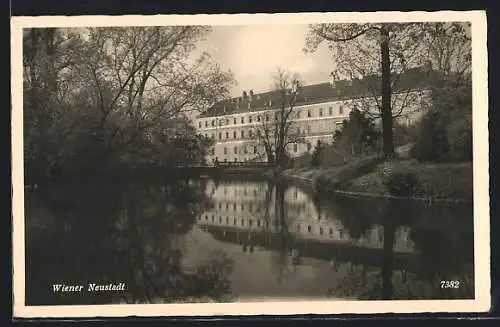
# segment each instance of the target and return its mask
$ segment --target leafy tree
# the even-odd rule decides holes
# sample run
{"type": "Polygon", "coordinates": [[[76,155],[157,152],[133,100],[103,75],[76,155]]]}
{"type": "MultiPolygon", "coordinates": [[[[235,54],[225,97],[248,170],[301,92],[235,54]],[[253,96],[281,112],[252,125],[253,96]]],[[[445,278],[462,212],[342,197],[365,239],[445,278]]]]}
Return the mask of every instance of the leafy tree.
{"type": "Polygon", "coordinates": [[[411,156],[423,161],[437,161],[442,159],[445,153],[447,153],[449,149],[444,125],[445,123],[437,112],[432,112],[425,115],[421,122],[419,139],[417,142],[412,148],[410,152],[411,156]]]}
{"type": "Polygon", "coordinates": [[[162,168],[195,165],[204,163],[207,152],[214,141],[212,139],[197,133],[195,128],[191,123],[187,117],[182,116],[167,120],[160,127],[148,132],[140,143],[134,144],[124,155],[124,161],[138,165],[145,164],[149,166],[154,165],[162,168]]]}
{"type": "Polygon", "coordinates": [[[471,41],[468,31],[460,25],[449,24],[436,26],[434,42],[429,45],[430,58],[435,68],[440,74],[431,91],[431,102],[423,119],[420,127],[418,140],[411,151],[412,156],[420,160],[429,161],[468,161],[472,160],[472,93],[471,70],[471,41]]]}
{"type": "Polygon", "coordinates": [[[366,113],[356,109],[354,109],[349,114],[349,119],[344,121],[342,128],[334,132],[334,140],[337,147],[340,148],[344,155],[345,159],[363,156],[367,150],[376,150],[377,144],[379,137],[379,133],[376,129],[372,118],[368,117],[366,113]]]}
{"type": "Polygon", "coordinates": [[[468,86],[464,85],[453,90],[440,88],[433,90],[433,104],[428,112],[423,118],[420,127],[418,140],[411,150],[411,155],[416,158],[423,161],[472,161],[472,90],[471,85],[468,86]]]}
{"type": "MultiPolygon", "coordinates": [[[[327,41],[337,64],[335,75],[341,75],[351,78],[358,78],[365,86],[367,95],[359,100],[352,103],[353,107],[358,107],[381,118],[382,126],[383,151],[385,156],[389,157],[394,154],[393,121],[404,113],[404,109],[413,105],[419,105],[424,93],[413,88],[404,87],[401,77],[408,71],[424,65],[430,66],[429,58],[434,50],[433,45],[443,44],[452,35],[462,35],[464,30],[461,23],[377,23],[353,24],[314,24],[310,26],[310,32],[306,40],[306,49],[313,52],[323,41],[327,41]]],[[[432,76],[428,80],[422,78],[421,82],[427,84],[432,76]]],[[[455,46],[450,44],[449,50],[455,46]]]]}
{"type": "Polygon", "coordinates": [[[427,31],[429,35],[428,46],[428,59],[433,66],[433,69],[441,73],[442,76],[451,77],[457,82],[466,82],[471,72],[471,61],[472,57],[471,50],[470,23],[437,23],[428,26],[427,31]]]}
{"type": "Polygon", "coordinates": [[[132,27],[56,29],[29,29],[24,31],[24,81],[25,151],[27,159],[27,168],[30,176],[53,177],[66,171],[81,171],[110,160],[120,160],[132,148],[140,149],[141,144],[182,112],[189,110],[201,110],[228,92],[228,86],[232,81],[232,75],[223,71],[205,53],[194,59],[192,53],[196,46],[210,31],[208,27],[194,26],[170,26],[166,27],[132,27]]]}

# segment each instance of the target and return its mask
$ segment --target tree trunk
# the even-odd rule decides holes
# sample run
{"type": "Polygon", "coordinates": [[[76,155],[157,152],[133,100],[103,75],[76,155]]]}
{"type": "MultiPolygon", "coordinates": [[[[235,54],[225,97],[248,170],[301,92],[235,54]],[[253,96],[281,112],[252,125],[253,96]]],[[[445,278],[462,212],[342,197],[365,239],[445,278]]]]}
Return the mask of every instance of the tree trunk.
{"type": "Polygon", "coordinates": [[[394,241],[395,237],[396,227],[392,221],[390,221],[391,217],[389,216],[387,217],[388,221],[383,225],[384,231],[383,249],[382,270],[382,292],[381,296],[382,300],[391,300],[393,297],[393,283],[392,283],[394,252],[394,241]]]}
{"type": "Polygon", "coordinates": [[[381,34],[381,52],[382,90],[382,110],[381,115],[382,121],[383,147],[384,157],[389,158],[394,155],[393,123],[393,120],[391,106],[391,79],[389,49],[389,35],[388,30],[382,29],[381,34]]]}

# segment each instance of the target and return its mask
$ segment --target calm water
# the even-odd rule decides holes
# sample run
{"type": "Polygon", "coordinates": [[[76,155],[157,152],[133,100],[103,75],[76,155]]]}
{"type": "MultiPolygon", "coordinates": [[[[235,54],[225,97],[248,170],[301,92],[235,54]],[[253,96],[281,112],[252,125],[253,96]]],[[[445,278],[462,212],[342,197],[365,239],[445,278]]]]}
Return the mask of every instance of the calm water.
{"type": "Polygon", "coordinates": [[[473,238],[471,205],[426,205],[412,202],[350,199],[327,196],[314,196],[307,190],[290,185],[265,181],[235,180],[207,180],[198,181],[108,182],[79,181],[27,194],[26,219],[27,304],[68,304],[209,301],[246,301],[284,298],[288,300],[323,299],[406,299],[473,298],[473,238]],[[126,283],[126,291],[103,292],[55,293],[51,288],[53,283],[82,284],[126,283]],[[459,289],[440,289],[440,280],[459,280],[459,289]]]}

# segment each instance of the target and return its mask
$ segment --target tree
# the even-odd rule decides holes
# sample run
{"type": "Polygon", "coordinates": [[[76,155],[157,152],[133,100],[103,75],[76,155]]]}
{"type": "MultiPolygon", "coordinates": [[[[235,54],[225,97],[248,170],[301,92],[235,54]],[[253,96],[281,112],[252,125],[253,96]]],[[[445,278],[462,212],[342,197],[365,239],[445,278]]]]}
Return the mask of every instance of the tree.
{"type": "Polygon", "coordinates": [[[75,53],[80,46],[77,36],[54,28],[40,29],[33,28],[23,30],[23,66],[24,106],[23,110],[24,130],[24,141],[25,163],[27,167],[28,179],[32,175],[48,175],[49,171],[61,157],[58,148],[58,144],[66,139],[75,128],[76,122],[72,123],[67,114],[70,109],[65,98],[65,92],[68,88],[61,80],[60,75],[66,74],[65,79],[68,83],[75,81],[74,75],[67,76],[70,69],[79,58],[75,53]]]}
{"type": "Polygon", "coordinates": [[[470,23],[437,23],[427,28],[429,36],[428,47],[428,59],[433,66],[433,69],[441,73],[442,76],[451,77],[457,82],[463,82],[467,83],[471,70],[471,63],[472,55],[471,50],[470,23]]]}
{"type": "Polygon", "coordinates": [[[431,161],[463,160],[468,161],[472,160],[472,92],[471,69],[471,41],[468,31],[468,26],[464,24],[439,24],[429,31],[433,37],[429,45],[429,59],[435,70],[439,73],[439,77],[432,87],[430,95],[431,101],[427,112],[424,116],[420,126],[418,139],[411,151],[412,156],[420,160],[431,161]]]}
{"type": "Polygon", "coordinates": [[[313,150],[311,161],[311,165],[316,168],[320,166],[321,162],[322,143],[320,142],[322,141],[318,140],[313,150]]]}
{"type": "Polygon", "coordinates": [[[365,155],[366,150],[376,150],[379,138],[379,133],[376,129],[372,118],[368,117],[366,113],[357,109],[353,109],[349,114],[349,119],[344,121],[341,129],[334,132],[334,144],[342,150],[345,160],[365,155]]]}
{"type": "Polygon", "coordinates": [[[269,163],[276,165],[276,167],[281,168],[285,165],[287,157],[287,148],[290,144],[303,142],[303,138],[295,125],[295,120],[297,117],[297,113],[294,109],[300,87],[300,82],[297,75],[293,75],[289,72],[283,69],[279,68],[274,75],[274,88],[276,96],[275,103],[270,99],[265,113],[259,117],[260,124],[257,124],[256,131],[258,144],[264,148],[269,163]]]}
{"type": "Polygon", "coordinates": [[[472,161],[472,89],[471,84],[463,84],[457,88],[441,87],[434,89],[432,92],[433,103],[429,110],[424,116],[420,125],[418,139],[412,148],[410,153],[413,157],[423,161],[472,161]]]}
{"type": "Polygon", "coordinates": [[[38,174],[53,177],[57,171],[72,169],[76,171],[97,165],[107,160],[119,157],[134,145],[142,142],[171,119],[188,110],[200,110],[227,94],[233,76],[223,71],[205,53],[193,60],[192,52],[198,42],[211,30],[207,27],[195,26],[167,26],[163,27],[127,27],[71,29],[32,29],[25,31],[24,76],[26,135],[25,139],[29,168],[38,167],[38,174]]]}
{"type": "MultiPolygon", "coordinates": [[[[376,116],[381,118],[382,126],[383,150],[385,156],[390,157],[394,154],[393,121],[403,113],[404,109],[412,105],[418,105],[423,95],[421,91],[416,92],[415,88],[406,88],[404,80],[405,73],[428,63],[429,43],[441,33],[436,31],[436,25],[441,27],[442,23],[404,23],[356,24],[314,24],[310,26],[310,32],[306,40],[306,49],[313,52],[322,41],[327,41],[337,63],[336,75],[343,75],[352,78],[358,78],[365,86],[367,96],[351,104],[368,112],[376,112],[376,116]]],[[[423,83],[429,82],[421,77],[423,83]]]]}
{"type": "Polygon", "coordinates": [[[214,141],[210,138],[197,133],[196,129],[188,118],[184,116],[180,116],[166,121],[158,128],[148,131],[144,138],[139,143],[132,145],[125,154],[128,163],[152,165],[163,168],[175,168],[181,166],[187,166],[200,164],[204,164],[208,149],[212,146],[214,141]]]}

